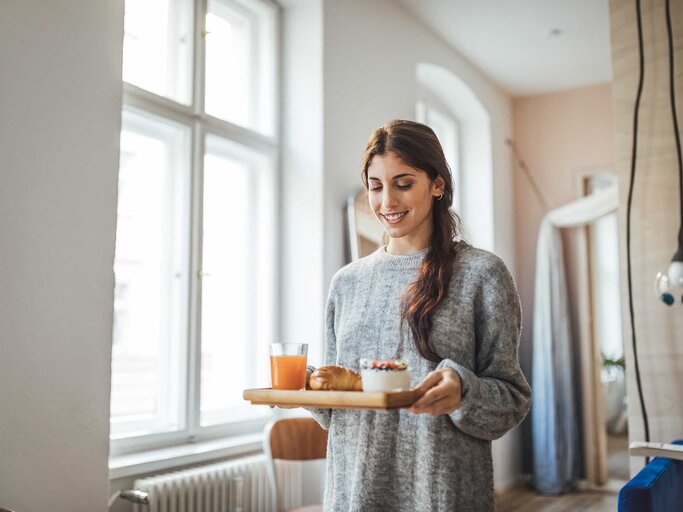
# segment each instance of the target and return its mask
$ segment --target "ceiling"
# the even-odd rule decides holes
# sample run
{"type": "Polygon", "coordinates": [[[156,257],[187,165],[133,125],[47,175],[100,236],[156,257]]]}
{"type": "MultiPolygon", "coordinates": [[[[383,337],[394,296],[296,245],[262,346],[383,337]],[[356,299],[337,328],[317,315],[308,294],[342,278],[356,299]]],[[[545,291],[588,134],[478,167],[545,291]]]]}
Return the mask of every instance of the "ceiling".
{"type": "Polygon", "coordinates": [[[395,0],[456,49],[491,79],[512,96],[526,96],[608,82],[612,80],[608,0],[395,0]]]}

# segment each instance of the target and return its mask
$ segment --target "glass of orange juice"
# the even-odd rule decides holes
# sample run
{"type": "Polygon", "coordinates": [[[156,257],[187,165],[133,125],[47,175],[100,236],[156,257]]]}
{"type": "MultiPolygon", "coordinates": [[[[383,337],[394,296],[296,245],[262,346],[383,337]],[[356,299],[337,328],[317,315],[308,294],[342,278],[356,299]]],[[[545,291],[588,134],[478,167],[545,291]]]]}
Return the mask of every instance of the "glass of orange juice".
{"type": "Polygon", "coordinates": [[[272,389],[289,390],[298,390],[305,389],[306,383],[307,344],[291,343],[275,343],[270,345],[271,379],[272,389]]]}

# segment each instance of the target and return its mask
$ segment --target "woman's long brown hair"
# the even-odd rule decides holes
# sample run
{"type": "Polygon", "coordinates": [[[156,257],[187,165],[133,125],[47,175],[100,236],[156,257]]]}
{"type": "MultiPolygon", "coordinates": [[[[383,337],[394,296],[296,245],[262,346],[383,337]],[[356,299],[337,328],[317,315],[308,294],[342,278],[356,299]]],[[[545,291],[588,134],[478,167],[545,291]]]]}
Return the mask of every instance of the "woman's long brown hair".
{"type": "MultiPolygon", "coordinates": [[[[453,199],[452,176],[441,146],[433,130],[427,126],[416,122],[401,120],[394,120],[377,129],[370,137],[363,158],[362,178],[364,185],[368,188],[368,169],[375,155],[383,156],[392,151],[407,165],[427,174],[432,181],[441,176],[445,183],[441,199],[433,198],[432,209],[432,229],[429,248],[421,264],[417,278],[408,288],[402,297],[401,306],[401,332],[404,322],[411,328],[416,349],[423,358],[436,362],[442,359],[430,339],[433,314],[436,308],[446,295],[452,274],[452,264],[456,249],[456,240],[460,234],[460,218],[450,209],[453,199]]],[[[399,350],[403,342],[402,335],[399,350]]]]}

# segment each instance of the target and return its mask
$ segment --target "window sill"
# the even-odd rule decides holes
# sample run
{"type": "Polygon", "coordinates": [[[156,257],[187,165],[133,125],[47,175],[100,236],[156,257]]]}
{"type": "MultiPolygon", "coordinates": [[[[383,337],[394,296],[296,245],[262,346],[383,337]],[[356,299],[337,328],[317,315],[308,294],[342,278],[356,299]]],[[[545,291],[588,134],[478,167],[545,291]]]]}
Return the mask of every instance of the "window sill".
{"type": "Polygon", "coordinates": [[[185,465],[211,461],[217,459],[244,455],[262,450],[263,433],[259,433],[232,437],[223,439],[187,444],[180,446],[111,457],[109,463],[109,476],[110,480],[160,471],[185,465]]]}

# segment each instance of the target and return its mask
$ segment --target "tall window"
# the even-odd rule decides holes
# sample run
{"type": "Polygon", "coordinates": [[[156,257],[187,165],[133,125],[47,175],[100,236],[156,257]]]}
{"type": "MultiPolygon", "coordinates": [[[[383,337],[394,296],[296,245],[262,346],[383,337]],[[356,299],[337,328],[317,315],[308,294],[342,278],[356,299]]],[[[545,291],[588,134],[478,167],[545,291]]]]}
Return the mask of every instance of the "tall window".
{"type": "Polygon", "coordinates": [[[112,453],[245,432],[261,425],[267,412],[244,405],[242,389],[267,381],[267,345],[273,340],[275,311],[276,171],[278,144],[276,133],[276,4],[263,0],[126,0],[123,66],[124,98],[122,122],[117,225],[111,407],[112,453]]]}
{"type": "Polygon", "coordinates": [[[439,140],[450,168],[453,179],[453,188],[454,192],[453,203],[453,208],[457,213],[461,213],[461,202],[460,198],[461,194],[460,157],[459,150],[460,140],[458,123],[454,116],[434,98],[428,97],[423,93],[423,97],[417,102],[416,109],[418,121],[428,125],[435,133],[439,140]]]}

